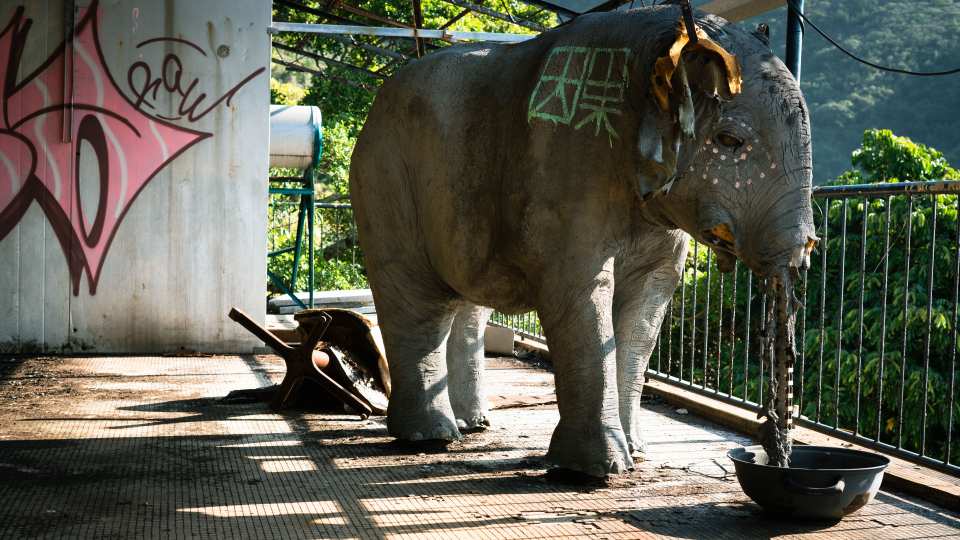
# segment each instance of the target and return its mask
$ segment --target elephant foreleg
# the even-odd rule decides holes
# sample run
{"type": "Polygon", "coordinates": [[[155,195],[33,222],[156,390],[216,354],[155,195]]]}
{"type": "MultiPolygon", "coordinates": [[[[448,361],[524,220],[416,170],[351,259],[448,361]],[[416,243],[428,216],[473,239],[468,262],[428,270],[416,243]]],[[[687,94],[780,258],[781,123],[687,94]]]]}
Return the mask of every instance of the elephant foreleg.
{"type": "Polygon", "coordinates": [[[614,323],[617,351],[617,381],[620,421],[628,441],[631,455],[642,454],[645,450],[645,444],[639,430],[639,411],[645,373],[669,302],[679,282],[688,246],[688,236],[679,230],[659,232],[653,237],[643,237],[642,242],[644,249],[628,250],[629,256],[618,258],[615,268],[614,323]]]}
{"type": "Polygon", "coordinates": [[[619,419],[617,404],[615,347],[611,316],[612,268],[612,263],[586,282],[573,283],[558,294],[554,288],[538,307],[553,361],[560,419],[551,439],[547,460],[560,467],[599,477],[622,472],[634,467],[619,419]]]}
{"type": "Polygon", "coordinates": [[[488,410],[483,385],[483,376],[485,364],[484,349],[484,333],[487,321],[492,313],[492,309],[465,303],[456,313],[447,343],[447,365],[449,398],[460,430],[482,429],[490,425],[486,415],[488,410]]]}

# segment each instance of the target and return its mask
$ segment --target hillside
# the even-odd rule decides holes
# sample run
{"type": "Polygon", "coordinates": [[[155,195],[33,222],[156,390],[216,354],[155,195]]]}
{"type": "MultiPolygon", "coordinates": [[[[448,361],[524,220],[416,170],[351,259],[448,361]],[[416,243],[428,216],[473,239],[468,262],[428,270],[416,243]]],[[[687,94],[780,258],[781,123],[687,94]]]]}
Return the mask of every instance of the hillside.
{"type": "MultiPolygon", "coordinates": [[[[807,28],[804,45],[801,84],[811,110],[814,139],[815,182],[825,183],[850,166],[850,152],[858,147],[864,130],[870,128],[884,128],[941,150],[949,162],[960,163],[960,74],[941,77],[918,77],[882,72],[855,62],[824,40],[812,28],[807,28]]],[[[884,0],[806,0],[806,10],[812,21],[846,47],[870,61],[890,66],[923,71],[938,71],[960,66],[960,0],[928,0],[908,2],[884,0]]],[[[767,22],[771,27],[771,43],[777,53],[783,57],[785,8],[754,18],[748,23],[767,22]]]]}

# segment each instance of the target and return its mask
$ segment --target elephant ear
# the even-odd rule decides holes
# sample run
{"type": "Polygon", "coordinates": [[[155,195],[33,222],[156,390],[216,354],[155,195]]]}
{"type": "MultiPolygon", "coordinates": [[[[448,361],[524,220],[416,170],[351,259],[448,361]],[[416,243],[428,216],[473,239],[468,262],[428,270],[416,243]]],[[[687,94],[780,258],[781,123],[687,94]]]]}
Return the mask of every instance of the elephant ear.
{"type": "Polygon", "coordinates": [[[696,132],[698,111],[695,104],[713,103],[714,99],[704,100],[703,96],[728,100],[741,91],[741,72],[737,58],[711,39],[701,28],[696,27],[696,41],[691,40],[682,19],[677,26],[675,38],[665,52],[655,60],[650,89],[658,110],[655,119],[648,117],[640,128],[638,144],[642,162],[640,194],[645,199],[669,190],[677,171],[677,160],[682,139],[693,140],[696,132]]]}

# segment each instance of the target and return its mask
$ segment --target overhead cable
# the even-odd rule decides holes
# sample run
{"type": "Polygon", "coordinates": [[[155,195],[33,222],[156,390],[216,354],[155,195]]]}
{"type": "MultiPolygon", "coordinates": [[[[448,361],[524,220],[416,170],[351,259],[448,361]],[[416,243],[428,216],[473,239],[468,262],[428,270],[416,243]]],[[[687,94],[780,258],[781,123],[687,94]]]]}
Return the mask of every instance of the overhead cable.
{"type": "Polygon", "coordinates": [[[859,56],[845,48],[818,27],[798,8],[795,0],[788,0],[788,3],[795,13],[815,30],[819,34],[832,45],[851,58],[861,63],[879,70],[895,73],[916,76],[922,76],[926,77],[950,75],[960,73],[960,68],[931,72],[921,72],[880,65],[869,61],[859,56]]]}

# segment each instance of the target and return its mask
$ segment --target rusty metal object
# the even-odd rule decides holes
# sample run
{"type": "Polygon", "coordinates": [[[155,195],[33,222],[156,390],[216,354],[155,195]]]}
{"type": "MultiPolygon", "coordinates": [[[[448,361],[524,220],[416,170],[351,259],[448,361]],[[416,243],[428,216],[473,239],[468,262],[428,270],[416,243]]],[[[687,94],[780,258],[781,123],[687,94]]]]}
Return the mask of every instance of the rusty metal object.
{"type": "Polygon", "coordinates": [[[690,37],[690,43],[695,45],[698,41],[698,37],[696,33],[696,27],[695,25],[693,11],[689,0],[682,0],[681,7],[683,19],[687,33],[690,37]]]}
{"type": "Polygon", "coordinates": [[[330,360],[330,356],[326,352],[319,350],[314,350],[312,354],[312,363],[317,369],[322,370],[326,368],[329,364],[330,360]]]}
{"type": "Polygon", "coordinates": [[[260,339],[285,360],[287,370],[283,380],[273,395],[271,406],[276,410],[285,408],[296,391],[306,379],[314,381],[330,395],[353,409],[364,419],[374,412],[365,401],[344,387],[321,369],[328,368],[331,357],[328,352],[316,350],[318,344],[323,338],[332,320],[330,316],[318,316],[313,318],[309,330],[304,334],[304,338],[296,348],[283,342],[272,333],[258,324],[242,311],[234,308],[228,313],[231,318],[260,339]]]}
{"type": "Polygon", "coordinates": [[[378,414],[385,414],[388,400],[391,390],[390,376],[383,344],[378,327],[367,318],[352,310],[329,308],[327,309],[308,309],[297,313],[294,318],[299,324],[298,331],[303,339],[312,332],[316,324],[327,324],[323,340],[326,347],[325,351],[331,356],[330,366],[326,371],[346,388],[362,399],[378,414]],[[323,322],[329,319],[329,323],[323,322]]]}
{"type": "Polygon", "coordinates": [[[363,369],[370,372],[384,388],[384,392],[388,398],[391,392],[391,384],[384,344],[378,326],[359,313],[348,309],[326,308],[302,310],[294,315],[294,319],[299,323],[298,332],[303,336],[307,335],[314,324],[314,318],[321,314],[330,317],[330,323],[324,335],[324,341],[334,347],[357,356],[357,361],[361,363],[363,369]]]}

